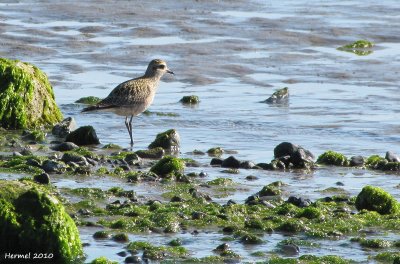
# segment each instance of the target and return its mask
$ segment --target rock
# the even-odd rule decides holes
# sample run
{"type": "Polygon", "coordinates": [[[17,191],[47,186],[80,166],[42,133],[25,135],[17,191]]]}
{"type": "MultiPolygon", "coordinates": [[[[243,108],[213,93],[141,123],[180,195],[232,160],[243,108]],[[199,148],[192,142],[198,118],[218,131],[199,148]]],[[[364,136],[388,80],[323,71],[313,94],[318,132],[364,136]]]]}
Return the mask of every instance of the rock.
{"type": "Polygon", "coordinates": [[[253,180],[257,180],[259,178],[256,176],[252,175],[248,175],[247,177],[246,175],[246,180],[253,181],[253,180]]]}
{"type": "Polygon", "coordinates": [[[119,234],[115,234],[112,238],[114,241],[124,243],[129,242],[129,239],[127,234],[123,233],[117,233],[119,234]]]}
{"type": "Polygon", "coordinates": [[[349,164],[347,157],[340,153],[332,151],[329,150],[319,156],[317,160],[317,163],[328,165],[343,166],[348,166],[349,164]]]}
{"type": "Polygon", "coordinates": [[[158,147],[154,148],[146,150],[139,150],[135,152],[140,158],[154,159],[158,159],[162,158],[165,154],[165,150],[161,147],[158,147]]]}
{"type": "Polygon", "coordinates": [[[22,157],[23,156],[20,152],[16,152],[16,151],[11,154],[15,157],[22,157]]]}
{"type": "Polygon", "coordinates": [[[103,100],[98,97],[93,96],[89,96],[87,97],[83,97],[75,101],[75,103],[78,103],[90,105],[94,105],[100,102],[101,100],[103,100]]]}
{"type": "Polygon", "coordinates": [[[61,159],[61,160],[66,163],[70,162],[74,162],[76,163],[83,162],[86,166],[88,163],[85,157],[76,153],[64,153],[61,159]]]}
{"type": "Polygon", "coordinates": [[[50,182],[50,177],[47,173],[43,173],[41,174],[35,175],[33,179],[34,179],[34,181],[39,183],[42,184],[49,184],[50,182]]]}
{"type": "Polygon", "coordinates": [[[282,193],[282,191],[274,186],[267,185],[263,187],[262,190],[257,193],[259,197],[266,196],[274,196],[281,195],[282,193]]]}
{"type": "Polygon", "coordinates": [[[353,167],[360,167],[364,166],[365,160],[363,156],[352,156],[350,159],[349,165],[353,167]]]}
{"type": "Polygon", "coordinates": [[[210,163],[211,166],[221,166],[223,162],[223,160],[218,158],[213,158],[210,163]]]}
{"type": "Polygon", "coordinates": [[[284,87],[284,88],[278,90],[273,93],[269,98],[264,101],[263,102],[263,103],[274,104],[282,104],[287,103],[289,98],[289,94],[288,87],[284,87]]]}
{"type": "Polygon", "coordinates": [[[226,243],[222,243],[224,244],[221,244],[214,249],[213,251],[216,252],[223,252],[229,250],[230,250],[230,245],[226,243]]]}
{"type": "Polygon", "coordinates": [[[80,146],[85,145],[87,145],[100,144],[99,140],[95,131],[93,127],[91,126],[84,126],[75,130],[66,136],[66,141],[75,143],[76,144],[80,146]]]}
{"type": "Polygon", "coordinates": [[[171,129],[157,135],[155,140],[147,147],[150,149],[160,147],[164,149],[165,151],[172,152],[172,153],[179,152],[180,146],[180,137],[178,133],[175,129],[171,129]]]}
{"type": "Polygon", "coordinates": [[[129,256],[125,258],[124,262],[127,263],[142,263],[142,259],[138,256],[129,256]]]}
{"type": "Polygon", "coordinates": [[[300,249],[297,245],[290,243],[288,244],[284,244],[280,246],[280,248],[283,254],[288,255],[298,255],[300,251],[300,249]]]}
{"type": "Polygon", "coordinates": [[[309,151],[300,146],[287,142],[283,142],[274,148],[274,153],[275,159],[270,165],[272,169],[278,168],[282,167],[279,163],[279,161],[283,162],[284,166],[282,166],[288,168],[292,167],[297,168],[305,168],[307,169],[313,166],[314,155],[309,151]],[[274,162],[277,164],[272,164],[274,162]]]}
{"type": "Polygon", "coordinates": [[[181,100],[179,101],[183,104],[187,104],[191,105],[198,104],[200,101],[198,96],[194,95],[189,95],[191,96],[183,96],[181,100]]]}
{"type": "Polygon", "coordinates": [[[79,148],[79,146],[72,142],[65,142],[61,143],[52,147],[51,149],[57,151],[68,151],[73,150],[79,148]]]}
{"type": "Polygon", "coordinates": [[[156,174],[161,177],[166,178],[175,177],[180,174],[184,173],[185,164],[183,160],[170,156],[166,156],[160,160],[154,165],[151,167],[150,172],[152,172],[156,174]]]}
{"type": "Polygon", "coordinates": [[[45,139],[46,135],[47,134],[42,131],[38,130],[29,131],[31,130],[24,130],[22,134],[22,138],[25,140],[37,142],[43,142],[45,139]]]}
{"type": "Polygon", "coordinates": [[[221,166],[221,167],[230,168],[239,168],[241,162],[238,160],[233,156],[229,156],[229,157],[223,160],[221,166]]]}
{"type": "Polygon", "coordinates": [[[400,210],[400,206],[396,199],[387,192],[382,189],[378,187],[370,186],[365,186],[362,190],[358,195],[355,202],[356,209],[360,211],[364,209],[370,211],[375,211],[381,214],[389,214],[398,213],[400,210]]]}
{"type": "Polygon", "coordinates": [[[38,68],[31,64],[15,60],[0,58],[0,127],[8,129],[18,129],[31,128],[43,126],[48,127],[58,122],[62,119],[62,114],[55,101],[53,89],[46,75],[38,68]]]}
{"type": "Polygon", "coordinates": [[[247,169],[252,169],[256,166],[253,162],[249,161],[244,161],[240,162],[240,168],[247,169]]]}
{"type": "Polygon", "coordinates": [[[42,169],[47,173],[61,173],[65,171],[66,166],[62,163],[57,161],[51,160],[45,160],[42,165],[42,169]]]}
{"type": "Polygon", "coordinates": [[[56,197],[51,195],[42,189],[39,190],[35,184],[16,181],[0,181],[0,233],[4,239],[0,239],[0,247],[2,252],[14,252],[17,248],[20,255],[35,252],[51,252],[53,256],[50,263],[73,263],[79,258],[83,256],[83,252],[78,230],[74,222],[66,212],[62,204],[56,197]]]}
{"type": "Polygon", "coordinates": [[[129,155],[128,153],[124,159],[128,164],[129,165],[134,165],[140,163],[141,160],[139,156],[135,153],[130,153],[129,155]]]}
{"type": "Polygon", "coordinates": [[[400,162],[400,157],[394,153],[390,151],[387,151],[385,157],[386,160],[390,162],[400,162]]]}
{"type": "Polygon", "coordinates": [[[211,148],[207,151],[208,155],[213,156],[219,157],[220,156],[225,152],[224,149],[223,149],[220,147],[214,147],[216,148],[211,148]]]}
{"type": "Polygon", "coordinates": [[[67,117],[59,123],[54,126],[52,130],[52,134],[58,137],[60,137],[62,138],[66,136],[77,128],[77,125],[75,119],[72,117],[67,117]]]}
{"type": "Polygon", "coordinates": [[[294,205],[301,208],[308,207],[312,203],[310,199],[306,199],[301,197],[299,198],[298,198],[294,196],[290,196],[286,202],[294,205]]]}

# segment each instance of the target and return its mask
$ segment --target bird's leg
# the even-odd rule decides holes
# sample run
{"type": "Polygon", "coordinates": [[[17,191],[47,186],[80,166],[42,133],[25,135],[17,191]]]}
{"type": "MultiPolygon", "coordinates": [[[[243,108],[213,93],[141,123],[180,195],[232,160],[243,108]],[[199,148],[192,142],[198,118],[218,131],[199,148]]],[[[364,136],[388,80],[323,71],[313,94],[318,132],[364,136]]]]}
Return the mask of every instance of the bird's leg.
{"type": "MultiPolygon", "coordinates": [[[[131,145],[133,145],[132,130],[131,125],[132,124],[128,122],[128,116],[126,116],[125,120],[125,124],[127,129],[130,136],[131,141],[131,145]]],[[[132,117],[130,121],[131,123],[132,121],[132,117]]]]}
{"type": "Polygon", "coordinates": [[[129,123],[129,128],[131,141],[131,145],[135,144],[133,142],[133,138],[132,134],[133,132],[132,125],[133,115],[131,115],[129,123]]]}

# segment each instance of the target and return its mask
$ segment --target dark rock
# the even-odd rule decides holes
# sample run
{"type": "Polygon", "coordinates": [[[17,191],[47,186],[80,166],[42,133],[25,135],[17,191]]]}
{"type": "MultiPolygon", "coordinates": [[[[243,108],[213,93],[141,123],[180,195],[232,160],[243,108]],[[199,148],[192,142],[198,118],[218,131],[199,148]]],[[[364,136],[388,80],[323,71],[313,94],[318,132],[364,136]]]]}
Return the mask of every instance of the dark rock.
{"type": "Polygon", "coordinates": [[[133,263],[137,264],[138,263],[142,263],[142,259],[138,256],[128,256],[130,257],[126,257],[124,261],[126,262],[124,263],[133,263]]]}
{"type": "Polygon", "coordinates": [[[49,184],[50,182],[50,178],[48,174],[47,173],[43,173],[41,174],[35,175],[33,179],[35,180],[33,181],[43,184],[49,184]]]}
{"type": "Polygon", "coordinates": [[[128,163],[126,164],[133,165],[140,163],[140,157],[135,153],[131,153],[127,155],[126,156],[124,160],[128,163]]]}
{"type": "Polygon", "coordinates": [[[24,156],[20,153],[15,151],[15,153],[14,151],[12,155],[15,157],[20,157],[24,156]]]}
{"type": "Polygon", "coordinates": [[[249,161],[244,161],[240,162],[240,168],[247,169],[252,169],[256,166],[253,162],[249,161]]]}
{"type": "Polygon", "coordinates": [[[182,202],[185,200],[183,199],[182,198],[178,196],[173,196],[175,197],[172,197],[170,201],[173,202],[182,202]]]}
{"type": "Polygon", "coordinates": [[[90,166],[86,166],[88,165],[84,166],[78,166],[74,171],[75,174],[88,175],[90,175],[92,171],[91,170],[90,166]]]}
{"type": "Polygon", "coordinates": [[[213,158],[210,163],[211,166],[221,166],[223,162],[223,160],[219,158],[213,158]]]}
{"type": "Polygon", "coordinates": [[[84,126],[75,130],[66,136],[66,141],[75,143],[76,144],[80,146],[85,145],[100,144],[99,140],[95,131],[93,127],[91,126],[84,126]]]}
{"type": "Polygon", "coordinates": [[[198,212],[196,211],[192,213],[192,218],[193,220],[197,220],[202,219],[206,216],[205,213],[201,212],[198,212]]]}
{"type": "Polygon", "coordinates": [[[364,166],[365,160],[363,156],[352,156],[350,159],[350,166],[356,167],[360,167],[364,166]]]}
{"type": "Polygon", "coordinates": [[[77,126],[74,118],[73,117],[70,117],[66,118],[62,121],[54,126],[52,130],[52,134],[59,137],[64,137],[68,135],[70,133],[75,130],[77,126]]]}
{"type": "Polygon", "coordinates": [[[229,250],[230,250],[230,248],[229,244],[225,243],[222,244],[216,247],[213,251],[216,252],[223,252],[229,250]]]}
{"type": "Polygon", "coordinates": [[[294,167],[297,168],[309,168],[313,165],[314,155],[309,151],[300,146],[287,142],[283,142],[274,148],[274,152],[275,160],[279,160],[283,162],[286,168],[294,167]]]}
{"type": "Polygon", "coordinates": [[[290,243],[291,244],[287,244],[281,245],[281,250],[284,255],[295,255],[299,254],[300,250],[300,249],[297,245],[290,243]]]}
{"type": "Polygon", "coordinates": [[[230,199],[231,200],[228,200],[227,204],[228,206],[231,205],[237,204],[234,200],[230,199]]]}
{"type": "Polygon", "coordinates": [[[272,167],[270,163],[259,163],[257,164],[256,165],[256,166],[262,168],[260,169],[268,170],[272,170],[272,167]]]}
{"type": "Polygon", "coordinates": [[[85,157],[75,153],[66,153],[62,156],[61,160],[66,163],[70,162],[74,162],[77,163],[82,162],[87,165],[88,164],[86,159],[85,157]]]}
{"type": "Polygon", "coordinates": [[[157,135],[155,140],[147,147],[150,149],[160,147],[167,151],[172,152],[179,152],[180,146],[180,137],[178,133],[175,129],[171,129],[157,135]]]}
{"type": "Polygon", "coordinates": [[[312,204],[311,200],[303,198],[302,197],[298,198],[294,196],[290,196],[287,201],[287,202],[292,204],[298,207],[304,208],[302,207],[307,207],[312,204]]]}
{"type": "Polygon", "coordinates": [[[207,177],[207,173],[202,171],[202,172],[199,173],[199,177],[207,177]]]}
{"type": "Polygon", "coordinates": [[[221,167],[230,168],[239,168],[240,166],[240,161],[235,158],[234,156],[231,156],[227,158],[222,161],[221,167]]]}
{"type": "Polygon", "coordinates": [[[139,150],[135,152],[140,158],[154,159],[158,159],[162,158],[165,154],[165,150],[161,147],[156,147],[158,148],[154,148],[147,150],[139,150]]]}
{"type": "Polygon", "coordinates": [[[179,101],[183,104],[190,104],[188,105],[198,104],[200,101],[198,96],[194,95],[189,95],[191,96],[183,96],[181,100],[179,101]]]}
{"type": "Polygon", "coordinates": [[[394,153],[390,151],[387,151],[385,157],[386,160],[390,162],[400,162],[400,157],[394,153]]]}
{"type": "Polygon", "coordinates": [[[62,143],[61,143],[52,147],[51,149],[55,150],[56,151],[69,151],[74,149],[79,148],[79,146],[72,142],[64,142],[62,143]]]}
{"type": "Polygon", "coordinates": [[[30,159],[27,159],[26,163],[27,165],[41,168],[42,166],[42,164],[37,160],[33,158],[28,158],[30,159]]]}
{"type": "Polygon", "coordinates": [[[246,178],[246,180],[251,180],[249,181],[256,180],[259,178],[253,175],[248,175],[246,178]]]}
{"type": "Polygon", "coordinates": [[[283,88],[278,90],[273,93],[269,98],[262,102],[272,104],[280,104],[287,103],[289,98],[289,92],[287,87],[285,87],[283,88]]]}
{"type": "Polygon", "coordinates": [[[62,163],[57,161],[49,160],[45,160],[42,165],[42,169],[47,173],[61,173],[65,171],[66,166],[62,163]]]}
{"type": "Polygon", "coordinates": [[[120,251],[122,252],[118,252],[117,255],[122,257],[126,257],[128,253],[125,251],[120,251]]]}

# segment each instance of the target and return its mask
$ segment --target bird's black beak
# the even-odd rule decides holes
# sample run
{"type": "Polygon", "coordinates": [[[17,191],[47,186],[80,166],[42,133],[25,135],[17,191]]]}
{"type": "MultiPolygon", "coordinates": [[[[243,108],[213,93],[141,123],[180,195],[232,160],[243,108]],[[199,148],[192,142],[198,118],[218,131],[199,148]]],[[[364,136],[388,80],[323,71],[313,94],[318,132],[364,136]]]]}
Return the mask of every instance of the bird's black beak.
{"type": "Polygon", "coordinates": [[[174,72],[168,69],[165,71],[170,74],[174,75],[174,72]]]}

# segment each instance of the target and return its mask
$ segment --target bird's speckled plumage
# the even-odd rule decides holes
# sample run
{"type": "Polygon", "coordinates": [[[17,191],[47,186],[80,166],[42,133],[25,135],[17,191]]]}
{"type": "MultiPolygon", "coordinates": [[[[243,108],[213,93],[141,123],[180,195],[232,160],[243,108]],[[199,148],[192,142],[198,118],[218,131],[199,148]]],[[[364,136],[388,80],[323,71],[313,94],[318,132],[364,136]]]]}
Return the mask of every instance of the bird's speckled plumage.
{"type": "Polygon", "coordinates": [[[141,113],[149,107],[153,101],[158,85],[160,78],[166,73],[174,74],[169,70],[165,61],[159,59],[155,59],[150,62],[144,75],[140,77],[123,82],[113,89],[107,97],[97,104],[83,109],[82,112],[86,112],[98,110],[104,110],[113,112],[119,115],[127,116],[125,123],[131,138],[131,144],[133,144],[131,123],[132,121],[132,117],[141,113]],[[127,121],[129,115],[131,117],[130,122],[127,121]]]}

